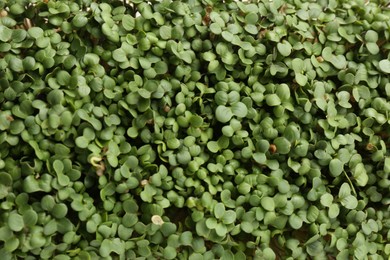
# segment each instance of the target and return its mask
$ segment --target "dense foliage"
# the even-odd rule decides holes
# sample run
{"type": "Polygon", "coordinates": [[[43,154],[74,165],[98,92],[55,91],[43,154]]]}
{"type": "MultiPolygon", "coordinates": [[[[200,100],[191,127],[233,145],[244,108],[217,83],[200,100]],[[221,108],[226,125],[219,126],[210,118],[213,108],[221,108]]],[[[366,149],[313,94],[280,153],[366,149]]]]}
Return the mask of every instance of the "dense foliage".
{"type": "Polygon", "coordinates": [[[385,0],[321,0],[317,1],[283,0],[245,2],[201,0],[174,1],[11,0],[0,2],[0,259],[192,259],[240,259],[388,259],[390,252],[390,59],[390,6],[385,0]]]}

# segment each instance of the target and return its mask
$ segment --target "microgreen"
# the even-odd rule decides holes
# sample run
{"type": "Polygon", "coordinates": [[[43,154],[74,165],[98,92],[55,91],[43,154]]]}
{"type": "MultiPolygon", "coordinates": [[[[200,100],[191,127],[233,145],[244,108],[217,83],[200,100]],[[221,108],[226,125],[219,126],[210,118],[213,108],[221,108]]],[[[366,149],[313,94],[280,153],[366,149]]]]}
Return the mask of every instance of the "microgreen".
{"type": "Polygon", "coordinates": [[[381,1],[225,1],[196,0],[134,1],[15,1],[0,1],[0,254],[5,259],[23,258],[62,259],[140,259],[286,259],[329,258],[384,259],[390,255],[388,218],[390,158],[389,149],[390,74],[389,45],[389,7],[381,1]]]}

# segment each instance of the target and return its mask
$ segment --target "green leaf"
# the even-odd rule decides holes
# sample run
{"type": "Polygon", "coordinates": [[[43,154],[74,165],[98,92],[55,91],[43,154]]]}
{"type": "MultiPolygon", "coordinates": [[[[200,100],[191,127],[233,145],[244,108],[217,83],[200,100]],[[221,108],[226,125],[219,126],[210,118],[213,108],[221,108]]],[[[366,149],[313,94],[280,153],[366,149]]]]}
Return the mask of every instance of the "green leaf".
{"type": "MultiPolygon", "coordinates": [[[[100,59],[98,55],[94,53],[88,53],[83,57],[83,61],[86,65],[90,66],[99,64],[99,61],[100,59]]],[[[80,75],[79,78],[80,80],[80,75]]]]}
{"type": "Polygon", "coordinates": [[[390,74],[390,60],[386,59],[384,60],[379,61],[378,65],[380,70],[385,73],[390,74]]]}
{"type": "Polygon", "coordinates": [[[355,179],[357,184],[362,187],[366,186],[368,181],[368,177],[367,172],[365,168],[363,163],[358,163],[354,169],[352,170],[353,174],[353,176],[355,179]]]}
{"type": "MultiPolygon", "coordinates": [[[[203,53],[202,56],[205,61],[209,61],[209,62],[216,59],[216,54],[210,51],[203,53]]],[[[224,93],[226,94],[225,91],[224,93]]],[[[220,92],[219,90],[218,92],[220,92]]]]}
{"type": "Polygon", "coordinates": [[[10,69],[16,72],[22,72],[23,70],[24,69],[22,60],[16,57],[12,58],[9,62],[9,65],[10,69]]]}
{"type": "Polygon", "coordinates": [[[301,73],[302,74],[305,69],[305,64],[303,60],[298,58],[294,58],[291,63],[292,68],[296,74],[299,73],[301,73]]]}
{"type": "Polygon", "coordinates": [[[112,52],[112,56],[115,61],[120,62],[124,62],[128,60],[127,57],[127,55],[125,51],[121,48],[117,49],[112,52]]]}
{"type": "Polygon", "coordinates": [[[197,115],[192,115],[192,116],[189,121],[191,125],[191,126],[196,127],[201,127],[203,124],[203,118],[197,115]]]}
{"type": "Polygon", "coordinates": [[[164,248],[163,253],[164,259],[169,259],[167,260],[174,259],[175,259],[177,255],[177,253],[176,248],[170,246],[166,246],[168,247],[164,248]]]}
{"type": "MultiPolygon", "coordinates": [[[[149,79],[154,79],[157,75],[157,74],[154,68],[147,68],[149,69],[145,69],[144,72],[144,76],[149,79]]],[[[155,92],[153,97],[157,96],[156,97],[156,99],[158,94],[159,96],[159,93],[157,92],[155,92]]]]}
{"type": "Polygon", "coordinates": [[[300,132],[298,128],[298,127],[293,124],[289,124],[285,129],[283,135],[290,143],[295,143],[300,137],[300,132]]]}
{"type": "Polygon", "coordinates": [[[254,153],[252,154],[253,160],[254,160],[259,164],[265,164],[267,160],[267,156],[263,153],[254,153]]]}
{"type": "Polygon", "coordinates": [[[228,42],[232,42],[233,40],[233,34],[231,32],[227,31],[223,31],[221,34],[224,40],[228,42]]]}
{"type": "Polygon", "coordinates": [[[224,136],[231,137],[233,136],[235,131],[234,130],[230,125],[227,125],[222,127],[222,132],[224,136]]]}
{"type": "Polygon", "coordinates": [[[12,35],[12,30],[5,26],[0,24],[0,41],[4,42],[8,42],[11,39],[12,35]]]}
{"type": "Polygon", "coordinates": [[[52,210],[53,206],[54,208],[55,202],[55,201],[53,197],[49,195],[45,195],[41,200],[41,205],[44,210],[48,211],[52,210]]]}
{"type": "Polygon", "coordinates": [[[227,225],[230,224],[234,223],[236,219],[236,212],[232,210],[229,210],[225,211],[225,212],[222,217],[222,222],[227,225]]]}
{"type": "Polygon", "coordinates": [[[154,12],[153,14],[153,18],[156,22],[157,24],[161,26],[162,25],[163,25],[165,21],[164,17],[161,13],[157,12],[154,12]]]}
{"type": "Polygon", "coordinates": [[[218,60],[214,60],[210,61],[210,62],[208,66],[208,71],[211,72],[215,72],[218,68],[220,64],[218,60]]]}
{"type": "Polygon", "coordinates": [[[6,251],[7,252],[12,252],[16,250],[18,248],[20,243],[18,238],[17,238],[13,236],[14,237],[10,237],[5,240],[4,247],[3,247],[6,251]]]}
{"type": "Polygon", "coordinates": [[[168,40],[172,38],[172,27],[167,25],[164,25],[160,27],[159,32],[160,35],[163,40],[168,40]]]}
{"type": "Polygon", "coordinates": [[[141,199],[145,202],[151,203],[153,199],[153,196],[157,193],[156,189],[151,186],[152,185],[147,184],[144,188],[144,189],[140,194],[141,199]]]}
{"type": "Polygon", "coordinates": [[[88,18],[81,14],[77,14],[77,16],[76,14],[72,20],[72,23],[75,27],[80,28],[84,27],[88,22],[88,18]]]}
{"type": "Polygon", "coordinates": [[[234,104],[240,101],[240,93],[239,95],[238,91],[231,91],[228,95],[228,99],[230,104],[234,104]]]}
{"type": "Polygon", "coordinates": [[[351,191],[351,189],[349,185],[349,184],[344,182],[341,186],[339,192],[338,196],[339,196],[340,199],[342,199],[350,195],[351,191]]]}
{"type": "Polygon", "coordinates": [[[341,25],[338,30],[339,35],[346,39],[347,41],[351,43],[355,43],[356,42],[355,39],[355,35],[351,34],[350,34],[346,31],[345,27],[341,27],[341,25]]]}
{"type": "Polygon", "coordinates": [[[177,161],[181,164],[188,164],[191,160],[191,154],[187,151],[183,150],[179,152],[176,157],[177,157],[177,161]]]}
{"type": "Polygon", "coordinates": [[[384,250],[385,254],[390,255],[390,244],[387,244],[384,248],[384,250]]]}
{"type": "Polygon", "coordinates": [[[48,93],[47,98],[48,103],[52,105],[60,104],[64,98],[64,92],[58,89],[53,89],[55,90],[52,90],[48,93]]]}
{"type": "Polygon", "coordinates": [[[219,122],[223,123],[227,123],[233,116],[233,114],[232,109],[222,105],[219,105],[216,110],[215,112],[216,118],[219,122]]]}
{"type": "Polygon", "coordinates": [[[217,93],[215,93],[214,99],[216,104],[219,105],[226,105],[227,101],[228,103],[229,98],[228,94],[226,92],[222,91],[217,91],[217,93]]]}
{"type": "MultiPolygon", "coordinates": [[[[177,228],[175,224],[170,222],[164,222],[161,226],[161,231],[164,236],[167,237],[176,232],[177,228]]],[[[160,216],[156,215],[153,217],[156,218],[157,216],[158,221],[154,220],[154,222],[152,217],[152,222],[156,224],[163,222],[160,216]]]]}
{"type": "Polygon", "coordinates": [[[53,216],[54,217],[58,219],[62,219],[63,218],[67,215],[68,211],[68,210],[67,206],[63,203],[58,203],[60,204],[55,204],[51,210],[50,211],[53,216]]]}
{"type": "Polygon", "coordinates": [[[331,60],[334,55],[332,53],[332,49],[329,47],[325,47],[322,51],[322,56],[324,60],[329,61],[331,60]]]}
{"type": "Polygon", "coordinates": [[[211,217],[209,218],[207,218],[205,223],[208,228],[211,229],[215,229],[217,227],[218,223],[218,222],[215,218],[211,217]]]}
{"type": "Polygon", "coordinates": [[[103,33],[107,38],[109,40],[116,43],[120,41],[118,32],[112,28],[110,26],[108,23],[104,23],[101,28],[103,33]]]}
{"type": "Polygon", "coordinates": [[[237,188],[238,192],[241,194],[245,195],[249,193],[251,189],[251,185],[249,183],[243,182],[239,184],[237,188]]]}
{"type": "Polygon", "coordinates": [[[19,29],[15,29],[14,31],[13,29],[12,37],[12,41],[15,42],[19,42],[17,43],[24,41],[27,35],[27,32],[25,30],[19,29]]]}
{"type": "Polygon", "coordinates": [[[330,207],[332,205],[333,201],[333,197],[330,193],[326,193],[322,195],[320,199],[321,204],[325,207],[330,207]]]}
{"type": "Polygon", "coordinates": [[[128,199],[123,202],[123,210],[128,213],[137,213],[139,208],[136,202],[132,199],[128,199]]]}
{"type": "Polygon", "coordinates": [[[53,233],[57,232],[57,221],[54,219],[50,220],[44,227],[43,232],[45,236],[49,236],[55,234],[53,233]]]}
{"type": "Polygon", "coordinates": [[[296,73],[295,76],[296,81],[300,86],[304,86],[306,85],[308,80],[307,76],[300,73],[296,73]]]}
{"type": "Polygon", "coordinates": [[[139,57],[139,62],[140,66],[144,69],[148,69],[150,68],[152,63],[146,58],[142,57],[139,57]]]}
{"type": "Polygon", "coordinates": [[[288,41],[284,40],[283,41],[278,43],[277,46],[277,48],[279,52],[282,56],[287,57],[291,54],[292,48],[291,44],[288,41]]]}
{"type": "Polygon", "coordinates": [[[341,204],[348,209],[355,209],[357,207],[358,203],[358,201],[356,197],[352,195],[347,195],[347,196],[341,199],[341,204]]]}
{"type": "Polygon", "coordinates": [[[277,137],[274,141],[274,143],[276,147],[276,152],[280,153],[281,154],[288,154],[290,151],[291,147],[291,143],[284,137],[277,137]]]}
{"type": "Polygon", "coordinates": [[[191,246],[193,239],[193,237],[192,232],[188,231],[183,231],[185,232],[181,233],[180,238],[180,243],[185,246],[191,246]]]}
{"type": "Polygon", "coordinates": [[[222,33],[222,31],[221,26],[217,23],[211,23],[209,27],[211,32],[214,34],[218,35],[222,33]]]}
{"type": "Polygon", "coordinates": [[[390,157],[386,157],[384,161],[384,172],[388,174],[389,172],[390,174],[390,157]]]}
{"type": "Polygon", "coordinates": [[[313,242],[306,245],[306,249],[307,253],[311,256],[317,256],[321,254],[324,250],[323,245],[317,238],[317,240],[313,242]]]}
{"type": "Polygon", "coordinates": [[[13,233],[11,229],[6,225],[2,225],[0,228],[0,239],[1,241],[5,241],[9,238],[13,236],[13,233]]]}
{"type": "Polygon", "coordinates": [[[108,239],[104,239],[101,245],[100,244],[99,253],[101,257],[108,257],[110,254],[112,250],[111,249],[112,242],[108,239]]]}
{"type": "Polygon", "coordinates": [[[65,69],[69,69],[73,67],[74,66],[76,62],[76,58],[73,56],[67,56],[69,57],[65,58],[63,62],[64,66],[65,69]]]}
{"type": "MultiPolygon", "coordinates": [[[[110,115],[104,119],[104,120],[108,127],[109,126],[116,125],[120,125],[121,121],[121,120],[119,116],[115,114],[112,114],[110,115]]],[[[90,129],[90,132],[88,133],[89,137],[87,137],[88,139],[92,141],[93,140],[95,135],[93,131],[93,130],[90,129]]],[[[84,135],[86,135],[85,133],[84,131],[84,135]]]]}
{"type": "Polygon", "coordinates": [[[22,4],[18,3],[13,3],[9,8],[10,13],[15,14],[13,15],[18,15],[23,13],[25,10],[24,6],[22,4]]]}
{"type": "Polygon", "coordinates": [[[151,95],[150,91],[149,91],[145,89],[138,89],[138,94],[142,97],[146,99],[148,99],[152,96],[151,95]]]}
{"type": "Polygon", "coordinates": [[[266,104],[269,106],[277,106],[281,104],[281,101],[278,95],[276,94],[269,94],[267,95],[266,96],[266,104]]]}
{"type": "Polygon", "coordinates": [[[252,12],[248,13],[245,17],[245,23],[249,24],[253,24],[254,26],[258,21],[258,13],[256,12],[252,12]]]}
{"type": "Polygon", "coordinates": [[[372,30],[368,30],[365,35],[365,40],[368,42],[375,42],[375,44],[378,40],[378,34],[377,32],[372,30]]]}
{"type": "MultiPolygon", "coordinates": [[[[236,257],[235,259],[235,256],[231,250],[224,250],[224,251],[220,259],[225,260],[243,259],[245,259],[245,253],[240,259],[240,256],[236,256],[236,257]]],[[[237,255],[239,253],[235,254],[237,255]]]]}
{"type": "Polygon", "coordinates": [[[269,197],[266,197],[266,196],[260,199],[262,200],[260,201],[261,205],[265,210],[270,211],[274,211],[275,209],[275,203],[273,198],[269,197]]]}
{"type": "Polygon", "coordinates": [[[0,43],[0,52],[6,53],[7,52],[10,50],[11,50],[11,44],[7,43],[0,43]]]}
{"type": "Polygon", "coordinates": [[[331,204],[328,211],[328,216],[331,218],[335,218],[339,215],[340,211],[339,204],[331,204]]]}
{"type": "Polygon", "coordinates": [[[124,16],[123,14],[122,21],[122,25],[126,31],[132,31],[134,29],[135,25],[135,18],[127,14],[125,14],[124,16]]]}
{"type": "Polygon", "coordinates": [[[75,144],[76,142],[77,147],[84,149],[88,147],[89,143],[89,141],[86,137],[82,136],[77,137],[75,140],[75,144]]]}
{"type": "Polygon", "coordinates": [[[36,39],[36,44],[38,47],[43,49],[48,47],[50,43],[50,39],[49,37],[45,37],[43,36],[36,39]]]}
{"type": "MultiPolygon", "coordinates": [[[[61,70],[57,72],[56,77],[57,81],[61,86],[65,86],[68,85],[71,79],[71,75],[66,71],[65,70],[61,70]]],[[[35,64],[35,59],[34,62],[35,64]]]]}
{"type": "Polygon", "coordinates": [[[227,26],[227,30],[231,33],[233,34],[237,34],[241,32],[242,32],[242,28],[239,25],[235,24],[230,24],[227,26]]]}
{"type": "Polygon", "coordinates": [[[168,148],[171,149],[175,149],[179,148],[181,144],[179,140],[176,138],[172,138],[168,139],[166,143],[168,148]]]}
{"type": "Polygon", "coordinates": [[[189,64],[193,63],[192,62],[192,53],[188,51],[183,51],[179,53],[179,57],[184,61],[189,64]]]}
{"type": "Polygon", "coordinates": [[[137,6],[139,7],[137,7],[142,16],[146,19],[152,19],[153,17],[153,12],[151,7],[148,3],[142,2],[137,6]]]}
{"type": "Polygon", "coordinates": [[[62,174],[64,169],[64,165],[62,161],[58,160],[55,160],[53,163],[53,169],[55,170],[56,174],[62,174]]]}
{"type": "Polygon", "coordinates": [[[214,208],[214,214],[217,219],[221,219],[224,216],[225,212],[225,208],[224,204],[220,203],[217,203],[214,208]]]}
{"type": "Polygon", "coordinates": [[[218,152],[220,148],[217,141],[209,141],[207,144],[207,148],[213,153],[217,153],[218,152]]]}
{"type": "Polygon", "coordinates": [[[380,49],[376,42],[367,42],[366,45],[367,49],[371,54],[375,55],[379,53],[380,51],[380,49]]]}
{"type": "Polygon", "coordinates": [[[21,231],[24,227],[24,221],[22,216],[14,211],[10,213],[8,217],[8,226],[11,230],[16,232],[21,231]]]}
{"type": "Polygon", "coordinates": [[[344,169],[344,165],[339,159],[335,158],[330,161],[329,166],[330,173],[333,177],[337,177],[338,176],[342,173],[344,169]]]}
{"type": "Polygon", "coordinates": [[[259,31],[258,30],[256,26],[252,24],[246,24],[244,27],[245,31],[246,31],[251,34],[255,35],[258,34],[259,31]]]}
{"type": "MultiPolygon", "coordinates": [[[[42,36],[44,33],[43,29],[39,27],[32,27],[28,29],[28,33],[32,38],[36,39],[42,36]]],[[[0,34],[1,36],[1,32],[0,34]]]]}
{"type": "Polygon", "coordinates": [[[69,177],[66,175],[62,174],[58,174],[58,184],[64,187],[69,185],[70,181],[69,177]]]}
{"type": "Polygon", "coordinates": [[[222,223],[218,223],[215,229],[216,232],[218,236],[223,237],[225,237],[227,232],[227,230],[226,226],[222,223]]]}
{"type": "Polygon", "coordinates": [[[245,104],[241,102],[237,102],[231,106],[231,110],[234,115],[240,118],[243,118],[247,116],[248,110],[245,104]]]}
{"type": "Polygon", "coordinates": [[[317,207],[312,205],[313,206],[310,206],[307,212],[307,219],[311,222],[313,222],[318,218],[320,210],[319,212],[319,209],[317,207]]]}
{"type": "Polygon", "coordinates": [[[159,62],[155,63],[154,68],[157,74],[163,74],[167,73],[168,69],[168,65],[163,61],[157,61],[159,62]]]}
{"type": "Polygon", "coordinates": [[[345,56],[341,55],[333,55],[330,59],[329,61],[335,68],[340,69],[340,70],[345,68],[347,66],[347,62],[345,56]]]}
{"type": "Polygon", "coordinates": [[[241,222],[240,226],[242,230],[246,233],[248,233],[248,234],[253,232],[253,226],[251,222],[247,221],[242,221],[244,222],[241,222]]]}
{"type": "Polygon", "coordinates": [[[290,225],[293,229],[297,229],[296,230],[301,228],[303,224],[303,220],[297,215],[296,214],[292,214],[289,218],[289,220],[288,220],[290,225]]]}

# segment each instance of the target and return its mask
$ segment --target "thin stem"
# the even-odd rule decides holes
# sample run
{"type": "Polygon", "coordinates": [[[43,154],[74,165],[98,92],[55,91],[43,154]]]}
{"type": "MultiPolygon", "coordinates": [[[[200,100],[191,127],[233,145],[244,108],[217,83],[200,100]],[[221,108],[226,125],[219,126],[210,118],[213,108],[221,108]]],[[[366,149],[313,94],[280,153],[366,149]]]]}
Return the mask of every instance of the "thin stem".
{"type": "Polygon", "coordinates": [[[353,184],[351,180],[347,174],[346,171],[343,171],[349,182],[352,189],[352,193],[353,192],[356,197],[357,195],[357,194],[353,184]]]}

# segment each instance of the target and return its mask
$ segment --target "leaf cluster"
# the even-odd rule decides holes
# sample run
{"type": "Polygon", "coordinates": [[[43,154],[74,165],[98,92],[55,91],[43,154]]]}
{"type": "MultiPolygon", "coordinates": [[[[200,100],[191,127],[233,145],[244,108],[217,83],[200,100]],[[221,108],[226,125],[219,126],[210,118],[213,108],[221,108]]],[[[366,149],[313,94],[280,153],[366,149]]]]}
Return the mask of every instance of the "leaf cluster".
{"type": "Polygon", "coordinates": [[[386,259],[390,254],[390,180],[390,43],[390,10],[388,4],[380,0],[324,1],[220,1],[202,0],[180,1],[117,1],[13,0],[0,3],[0,259],[299,259],[386,259]]]}

